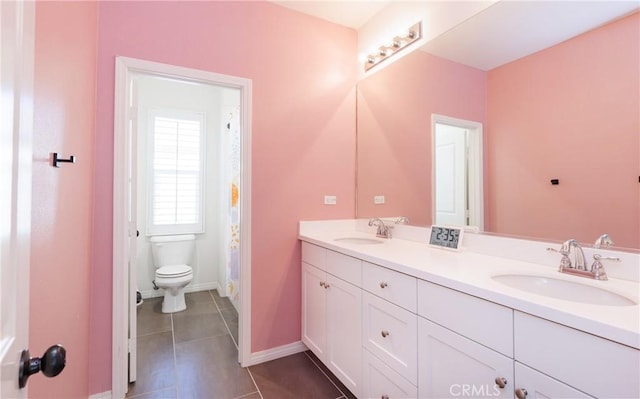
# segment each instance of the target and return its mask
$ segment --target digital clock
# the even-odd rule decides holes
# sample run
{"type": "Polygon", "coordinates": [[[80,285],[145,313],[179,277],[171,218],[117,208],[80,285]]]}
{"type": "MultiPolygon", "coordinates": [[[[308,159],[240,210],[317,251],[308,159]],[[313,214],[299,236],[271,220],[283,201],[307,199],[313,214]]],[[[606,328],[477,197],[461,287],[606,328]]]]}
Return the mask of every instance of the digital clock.
{"type": "Polygon", "coordinates": [[[431,228],[431,233],[429,241],[430,246],[452,250],[456,250],[456,251],[460,249],[460,244],[462,240],[463,230],[461,227],[453,227],[439,226],[433,225],[431,228]]]}

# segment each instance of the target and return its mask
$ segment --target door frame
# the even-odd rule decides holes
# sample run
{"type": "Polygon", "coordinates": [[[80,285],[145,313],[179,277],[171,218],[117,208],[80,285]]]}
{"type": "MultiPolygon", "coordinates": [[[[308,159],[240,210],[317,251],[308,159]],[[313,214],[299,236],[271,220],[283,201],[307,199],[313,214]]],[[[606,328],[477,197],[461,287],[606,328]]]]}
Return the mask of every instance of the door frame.
{"type": "Polygon", "coordinates": [[[432,205],[432,221],[435,221],[435,138],[436,124],[444,124],[467,129],[469,132],[469,140],[468,145],[469,149],[467,157],[468,173],[467,189],[469,197],[469,220],[476,222],[465,229],[476,231],[484,231],[484,188],[483,133],[483,125],[479,122],[467,120],[436,114],[432,114],[431,119],[431,183],[432,205]]]}
{"type": "Polygon", "coordinates": [[[21,351],[29,346],[29,320],[32,202],[32,182],[34,110],[34,83],[35,23],[36,3],[27,1],[0,2],[0,90],[0,146],[2,153],[0,164],[0,180],[9,187],[3,187],[0,198],[0,397],[26,398],[28,387],[20,389],[18,383],[21,351]]]}
{"type": "Polygon", "coordinates": [[[112,325],[112,397],[124,397],[128,386],[127,369],[128,342],[129,280],[127,242],[131,234],[135,234],[136,226],[129,226],[127,218],[127,200],[129,196],[126,166],[132,150],[127,139],[127,126],[131,111],[128,106],[129,84],[133,74],[140,73],[239,89],[241,94],[240,109],[241,134],[240,221],[240,287],[239,344],[238,361],[244,367],[248,366],[251,359],[251,123],[252,81],[249,79],[172,65],[125,57],[115,57],[115,78],[113,196],[113,302],[112,325]]]}

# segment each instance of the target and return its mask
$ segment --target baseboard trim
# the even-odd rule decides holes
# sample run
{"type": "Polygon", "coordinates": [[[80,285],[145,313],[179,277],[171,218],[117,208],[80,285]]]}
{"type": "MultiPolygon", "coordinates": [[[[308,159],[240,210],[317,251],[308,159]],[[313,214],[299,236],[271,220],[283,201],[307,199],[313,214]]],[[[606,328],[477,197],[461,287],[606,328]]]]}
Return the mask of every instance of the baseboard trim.
{"type": "MultiPolygon", "coordinates": [[[[189,284],[185,289],[185,293],[201,291],[217,289],[219,288],[218,282],[213,282],[209,283],[189,284]]],[[[143,299],[155,298],[164,296],[163,290],[159,289],[160,290],[155,290],[146,290],[141,292],[143,299]]]]}
{"type": "Polygon", "coordinates": [[[93,394],[88,397],[88,399],[112,399],[112,395],[111,391],[107,391],[105,392],[93,394]]]}
{"type": "Polygon", "coordinates": [[[301,341],[297,341],[292,343],[259,352],[252,352],[247,366],[250,366],[281,358],[287,356],[306,351],[307,347],[301,341]]]}

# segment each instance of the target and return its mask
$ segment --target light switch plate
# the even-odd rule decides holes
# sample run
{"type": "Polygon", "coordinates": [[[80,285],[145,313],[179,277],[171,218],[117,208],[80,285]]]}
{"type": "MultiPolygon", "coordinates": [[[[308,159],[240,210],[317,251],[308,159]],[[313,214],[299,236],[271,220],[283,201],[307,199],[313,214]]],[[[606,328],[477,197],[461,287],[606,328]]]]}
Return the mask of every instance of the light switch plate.
{"type": "Polygon", "coordinates": [[[384,204],[385,202],[385,196],[383,195],[376,195],[378,196],[374,196],[374,204],[384,204]]]}
{"type": "Polygon", "coordinates": [[[337,203],[337,198],[336,196],[326,195],[324,197],[324,204],[327,205],[336,205],[337,203]]]}

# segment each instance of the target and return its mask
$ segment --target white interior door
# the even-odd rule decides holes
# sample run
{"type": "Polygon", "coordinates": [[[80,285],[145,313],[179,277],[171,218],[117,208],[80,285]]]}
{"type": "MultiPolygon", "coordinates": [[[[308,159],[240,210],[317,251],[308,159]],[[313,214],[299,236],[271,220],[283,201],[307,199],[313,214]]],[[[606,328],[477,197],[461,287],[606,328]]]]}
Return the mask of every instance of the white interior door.
{"type": "Polygon", "coordinates": [[[467,225],[467,183],[466,151],[467,129],[449,125],[436,123],[434,146],[435,160],[435,224],[448,225],[467,225]]]}
{"type": "Polygon", "coordinates": [[[29,295],[29,271],[31,208],[31,141],[33,121],[33,52],[35,28],[35,2],[9,2],[1,1],[0,6],[0,185],[0,358],[0,398],[26,398],[26,390],[18,388],[18,377],[21,353],[28,345],[29,295]]]}

